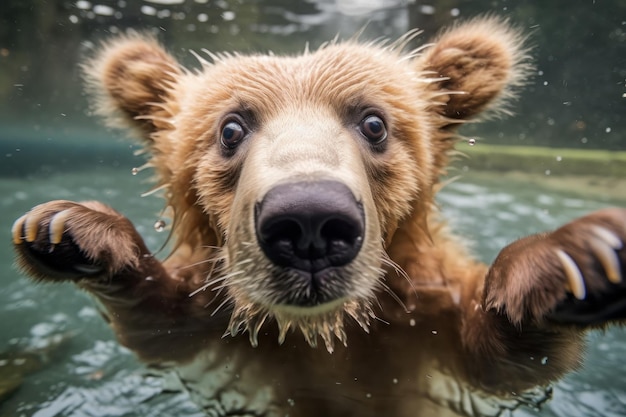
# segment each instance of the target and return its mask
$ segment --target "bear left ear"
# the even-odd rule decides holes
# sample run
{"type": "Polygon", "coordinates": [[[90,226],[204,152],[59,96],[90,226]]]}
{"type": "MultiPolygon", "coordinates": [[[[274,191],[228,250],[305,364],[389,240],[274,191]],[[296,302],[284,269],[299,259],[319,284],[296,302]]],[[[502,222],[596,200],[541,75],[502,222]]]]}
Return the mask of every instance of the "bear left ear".
{"type": "Polygon", "coordinates": [[[131,33],[106,43],[94,57],[83,65],[83,70],[90,91],[95,98],[96,112],[104,116],[113,127],[120,127],[120,122],[134,128],[138,128],[146,140],[151,140],[151,132],[170,127],[169,120],[178,110],[174,92],[183,70],[176,60],[170,55],[151,37],[131,33]]]}
{"type": "Polygon", "coordinates": [[[509,113],[506,107],[508,99],[514,96],[514,89],[523,83],[530,69],[528,50],[524,46],[524,37],[504,20],[492,17],[485,17],[472,20],[443,32],[425,52],[417,60],[419,70],[436,79],[428,85],[434,96],[435,110],[448,118],[450,122],[466,120],[489,108],[498,113],[509,113]]]}

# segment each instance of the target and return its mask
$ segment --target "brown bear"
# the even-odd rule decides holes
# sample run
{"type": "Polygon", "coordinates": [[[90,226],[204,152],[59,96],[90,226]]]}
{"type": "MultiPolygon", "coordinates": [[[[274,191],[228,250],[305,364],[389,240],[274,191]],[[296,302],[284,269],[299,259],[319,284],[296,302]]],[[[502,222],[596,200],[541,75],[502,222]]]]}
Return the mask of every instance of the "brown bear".
{"type": "Polygon", "coordinates": [[[626,320],[626,210],[615,208],[592,213],[554,231],[524,238],[503,249],[491,267],[476,261],[440,217],[434,198],[457,140],[457,128],[487,109],[501,114],[531,69],[523,36],[506,22],[489,16],[453,26],[421,49],[405,52],[416,31],[393,43],[332,42],[298,56],[208,54],[197,71],[185,69],[151,37],[133,34],[109,41],[85,67],[90,90],[95,93],[98,110],[115,126],[128,125],[142,138],[172,214],[172,252],[163,262],[152,255],[129,220],[100,202],[53,201],[41,204],[16,221],[12,232],[19,265],[38,281],[72,281],[98,299],[120,342],[148,363],[174,369],[183,387],[210,416],[493,416],[524,403],[538,404],[550,396],[545,386],[581,364],[585,331],[626,320]]]}

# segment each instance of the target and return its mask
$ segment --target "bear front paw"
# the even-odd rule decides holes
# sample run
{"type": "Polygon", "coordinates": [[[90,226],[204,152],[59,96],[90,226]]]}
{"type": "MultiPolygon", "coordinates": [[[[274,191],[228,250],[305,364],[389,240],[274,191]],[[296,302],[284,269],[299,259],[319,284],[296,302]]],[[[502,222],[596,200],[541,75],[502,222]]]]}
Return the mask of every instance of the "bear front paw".
{"type": "Polygon", "coordinates": [[[17,264],[33,277],[40,279],[65,280],[93,276],[113,274],[129,265],[137,262],[139,249],[135,243],[137,236],[134,228],[127,219],[109,207],[97,202],[76,203],[69,201],[58,200],[38,205],[16,220],[12,228],[13,243],[18,256],[17,264]]]}
{"type": "Polygon", "coordinates": [[[519,324],[527,320],[539,321],[546,319],[565,324],[596,325],[612,320],[626,320],[626,209],[605,209],[577,219],[550,233],[535,235],[521,239],[504,248],[493,263],[486,277],[483,304],[487,310],[493,310],[507,315],[512,323],[519,324]]]}

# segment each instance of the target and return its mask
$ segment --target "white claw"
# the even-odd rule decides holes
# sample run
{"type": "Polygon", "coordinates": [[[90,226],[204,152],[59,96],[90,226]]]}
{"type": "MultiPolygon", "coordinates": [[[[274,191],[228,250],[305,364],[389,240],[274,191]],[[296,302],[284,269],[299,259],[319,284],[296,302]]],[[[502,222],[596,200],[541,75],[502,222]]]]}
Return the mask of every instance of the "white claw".
{"type": "Polygon", "coordinates": [[[51,244],[57,244],[61,242],[64,230],[65,230],[65,223],[68,218],[70,214],[70,209],[66,209],[59,212],[52,216],[50,220],[49,227],[49,239],[51,244]]]}
{"type": "Polygon", "coordinates": [[[619,259],[616,252],[613,247],[608,246],[604,240],[596,239],[592,239],[590,243],[592,250],[601,263],[605,271],[607,277],[609,281],[615,284],[619,284],[622,280],[621,271],[620,272],[621,267],[619,259]]]}
{"type": "Polygon", "coordinates": [[[25,220],[24,230],[25,232],[25,238],[27,242],[32,242],[36,240],[37,235],[39,228],[39,223],[44,216],[43,212],[35,215],[31,212],[27,216],[25,220]]]}
{"type": "Polygon", "coordinates": [[[13,241],[14,244],[17,245],[21,244],[24,237],[23,234],[23,230],[24,224],[27,216],[28,215],[24,214],[16,220],[13,224],[11,229],[13,241]]]}
{"type": "Polygon", "coordinates": [[[570,256],[561,249],[556,249],[556,253],[564,269],[567,280],[568,281],[569,289],[577,299],[582,300],[586,297],[586,290],[582,274],[578,266],[570,256]]]}
{"type": "Polygon", "coordinates": [[[597,237],[603,240],[607,244],[614,250],[619,250],[623,248],[624,244],[617,235],[608,229],[597,225],[592,227],[593,232],[595,233],[597,237]]]}

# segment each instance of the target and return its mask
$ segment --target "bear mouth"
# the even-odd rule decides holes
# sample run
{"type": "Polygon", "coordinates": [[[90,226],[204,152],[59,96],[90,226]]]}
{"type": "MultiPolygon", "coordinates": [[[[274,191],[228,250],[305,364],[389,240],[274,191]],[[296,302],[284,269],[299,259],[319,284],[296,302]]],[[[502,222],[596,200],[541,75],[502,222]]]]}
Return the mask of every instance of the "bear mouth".
{"type": "Polygon", "coordinates": [[[292,268],[287,268],[282,275],[281,273],[278,277],[274,275],[271,278],[282,288],[277,288],[277,292],[284,295],[276,301],[276,306],[291,306],[303,309],[307,309],[318,306],[323,306],[345,298],[349,297],[350,293],[349,288],[345,286],[341,268],[329,267],[318,270],[307,270],[292,268]]]}

